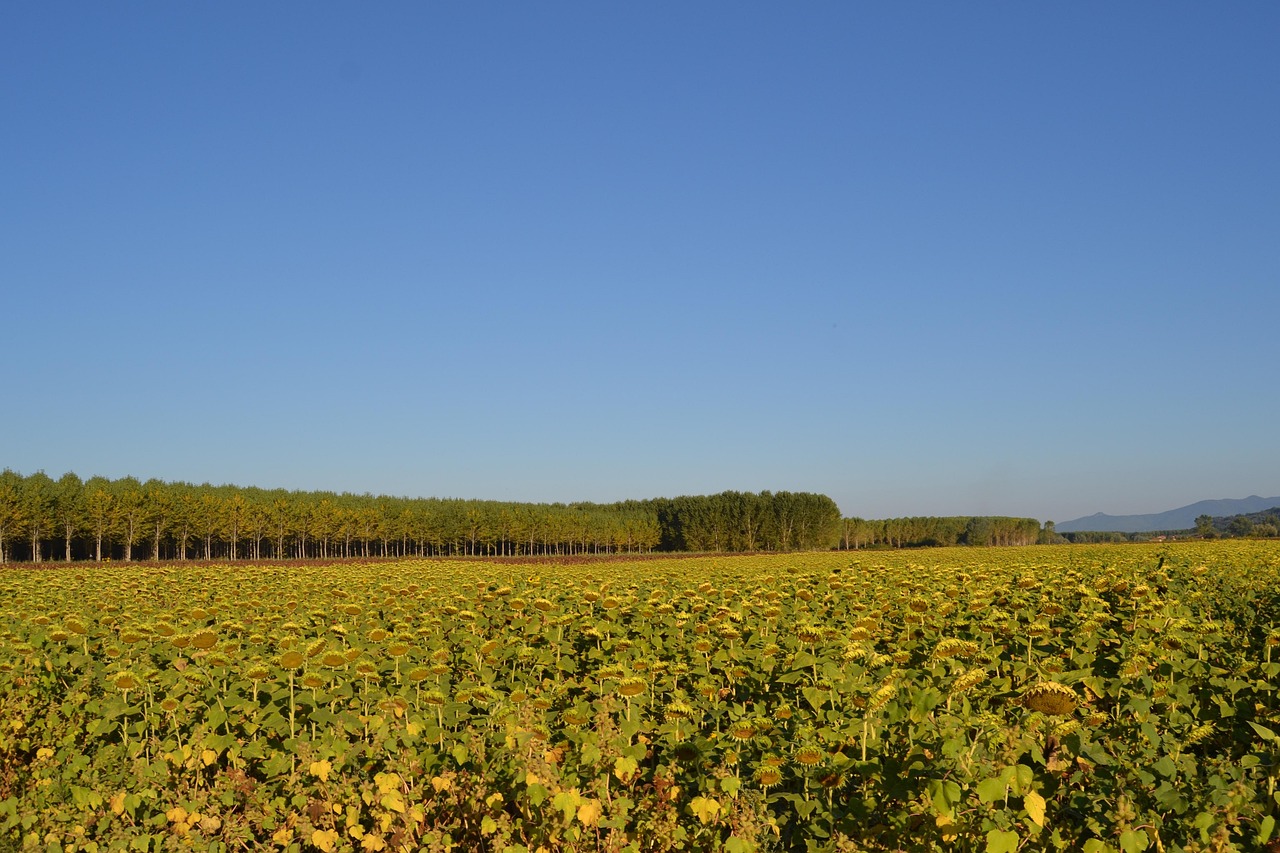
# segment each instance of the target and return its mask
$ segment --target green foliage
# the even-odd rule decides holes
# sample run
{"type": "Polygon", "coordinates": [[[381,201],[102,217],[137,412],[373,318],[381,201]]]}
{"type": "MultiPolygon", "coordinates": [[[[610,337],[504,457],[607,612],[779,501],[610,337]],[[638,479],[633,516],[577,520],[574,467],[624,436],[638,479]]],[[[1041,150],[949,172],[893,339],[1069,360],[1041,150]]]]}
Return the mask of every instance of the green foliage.
{"type": "MultiPolygon", "coordinates": [[[[901,548],[944,547],[958,545],[981,546],[1003,546],[1036,544],[1044,535],[1036,519],[993,516],[911,517],[880,520],[843,519],[839,546],[848,549],[883,547],[901,548]]],[[[1049,521],[1049,541],[1057,541],[1049,521]]]]}
{"type": "Polygon", "coordinates": [[[173,483],[128,477],[113,481],[98,477],[83,482],[72,473],[54,483],[42,473],[23,477],[6,469],[0,479],[0,562],[44,559],[57,548],[65,559],[134,560],[148,551],[150,560],[397,558],[409,556],[592,556],[648,553],[656,549],[678,551],[790,551],[833,547],[838,536],[839,510],[829,497],[806,493],[738,493],[614,503],[534,504],[434,498],[415,499],[173,483]]]}

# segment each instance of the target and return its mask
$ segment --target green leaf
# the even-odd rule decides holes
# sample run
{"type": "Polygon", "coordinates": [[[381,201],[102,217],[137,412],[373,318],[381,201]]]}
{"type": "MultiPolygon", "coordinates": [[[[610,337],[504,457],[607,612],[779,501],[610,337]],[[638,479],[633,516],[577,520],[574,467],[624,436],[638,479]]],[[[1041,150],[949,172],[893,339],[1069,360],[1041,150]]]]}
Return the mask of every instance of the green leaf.
{"type": "Polygon", "coordinates": [[[1124,853],[1140,853],[1148,848],[1149,842],[1149,838],[1145,832],[1134,830],[1128,830],[1120,834],[1119,840],[1119,844],[1124,853]]]}
{"type": "Polygon", "coordinates": [[[928,789],[935,812],[939,815],[944,815],[948,817],[954,817],[955,808],[962,800],[962,790],[959,784],[950,780],[929,780],[928,789]]]}
{"type": "Polygon", "coordinates": [[[1001,777],[991,777],[979,783],[975,788],[980,801],[985,804],[990,804],[1004,798],[1007,788],[1006,780],[1001,777]]]}
{"type": "Polygon", "coordinates": [[[1277,735],[1273,730],[1250,721],[1249,724],[1260,737],[1265,741],[1269,742],[1277,739],[1277,735]]]}
{"type": "Polygon", "coordinates": [[[100,807],[103,802],[101,795],[90,789],[75,785],[71,785],[72,796],[76,806],[82,809],[95,809],[100,807]]]}
{"type": "Polygon", "coordinates": [[[1019,837],[1017,832],[993,829],[987,833],[987,840],[986,853],[1015,853],[1018,847],[1019,837]]]}
{"type": "Polygon", "coordinates": [[[638,770],[638,762],[633,758],[624,756],[616,759],[614,763],[613,774],[617,779],[625,784],[631,780],[633,776],[638,770]]]}
{"type": "Polygon", "coordinates": [[[1256,840],[1256,844],[1261,845],[1268,842],[1274,830],[1276,821],[1274,816],[1268,815],[1260,822],[1256,840]]]}
{"type": "Polygon", "coordinates": [[[754,849],[749,843],[735,836],[731,836],[725,841],[724,848],[728,853],[747,853],[754,849]]]}
{"type": "Polygon", "coordinates": [[[1016,795],[1021,796],[1030,790],[1034,777],[1034,772],[1032,768],[1026,765],[1018,764],[1013,769],[1013,780],[1011,784],[1012,791],[1016,795]]]}

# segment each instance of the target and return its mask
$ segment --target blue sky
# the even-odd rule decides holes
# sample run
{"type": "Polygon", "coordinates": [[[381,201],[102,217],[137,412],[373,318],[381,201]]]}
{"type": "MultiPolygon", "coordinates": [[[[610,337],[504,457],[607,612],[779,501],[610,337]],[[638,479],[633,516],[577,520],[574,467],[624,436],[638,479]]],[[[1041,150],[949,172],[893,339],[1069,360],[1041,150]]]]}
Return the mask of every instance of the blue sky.
{"type": "Polygon", "coordinates": [[[561,502],[784,488],[829,493],[847,515],[1010,514],[1065,520],[1093,512],[1151,513],[1207,498],[1280,494],[1274,359],[1280,310],[1280,7],[1272,3],[1073,3],[180,3],[80,4],[9,3],[0,8],[0,248],[6,405],[0,424],[0,465],[20,470],[405,495],[561,502]]]}

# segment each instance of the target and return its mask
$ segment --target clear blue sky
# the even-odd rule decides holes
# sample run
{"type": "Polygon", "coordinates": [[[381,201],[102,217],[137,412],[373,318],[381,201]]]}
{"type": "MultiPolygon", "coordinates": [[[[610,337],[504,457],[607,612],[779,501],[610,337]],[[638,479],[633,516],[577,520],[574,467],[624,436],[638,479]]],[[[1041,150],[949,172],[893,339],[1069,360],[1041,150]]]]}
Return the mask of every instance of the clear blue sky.
{"type": "Polygon", "coordinates": [[[1009,513],[1062,521],[1094,512],[1156,512],[1206,498],[1280,494],[1276,370],[1280,299],[1280,11],[1276,3],[731,3],[7,3],[0,7],[0,244],[5,403],[0,425],[0,467],[287,488],[534,501],[602,500],[763,489],[825,492],[849,515],[1009,513]]]}

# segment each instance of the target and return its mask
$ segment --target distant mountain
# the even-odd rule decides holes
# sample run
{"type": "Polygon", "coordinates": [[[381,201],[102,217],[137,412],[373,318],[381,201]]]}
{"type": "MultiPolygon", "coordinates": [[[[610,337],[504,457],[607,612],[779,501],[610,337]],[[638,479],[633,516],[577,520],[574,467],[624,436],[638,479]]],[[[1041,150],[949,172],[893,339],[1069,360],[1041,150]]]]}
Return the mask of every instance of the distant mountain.
{"type": "Polygon", "coordinates": [[[1195,519],[1201,515],[1220,517],[1259,512],[1275,507],[1280,507],[1280,497],[1265,498],[1256,496],[1240,499],[1206,500],[1157,514],[1116,516],[1100,513],[1056,524],[1054,529],[1063,533],[1087,531],[1132,533],[1189,529],[1195,527],[1195,519]]]}

